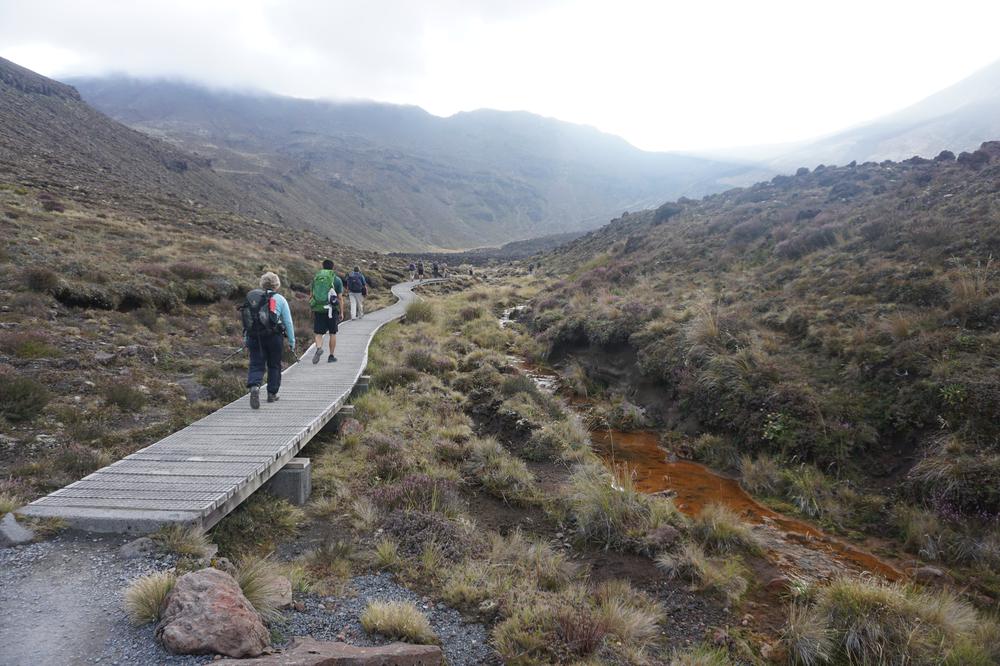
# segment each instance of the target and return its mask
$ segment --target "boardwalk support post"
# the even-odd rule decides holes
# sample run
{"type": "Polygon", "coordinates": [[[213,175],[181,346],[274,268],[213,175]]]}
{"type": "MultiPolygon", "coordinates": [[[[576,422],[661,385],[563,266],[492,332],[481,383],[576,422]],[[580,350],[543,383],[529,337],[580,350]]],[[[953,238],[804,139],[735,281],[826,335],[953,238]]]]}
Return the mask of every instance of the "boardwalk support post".
{"type": "Polygon", "coordinates": [[[353,388],[351,396],[355,398],[365,394],[369,390],[371,377],[370,375],[361,375],[353,388]]]}
{"type": "Polygon", "coordinates": [[[353,405],[344,405],[334,416],[327,427],[332,428],[333,433],[339,433],[341,426],[346,419],[355,418],[355,409],[353,405]]]}
{"type": "Polygon", "coordinates": [[[309,458],[292,458],[287,464],[276,473],[270,479],[264,486],[264,490],[273,495],[288,500],[292,505],[300,506],[305,504],[311,494],[311,462],[309,458]]]}

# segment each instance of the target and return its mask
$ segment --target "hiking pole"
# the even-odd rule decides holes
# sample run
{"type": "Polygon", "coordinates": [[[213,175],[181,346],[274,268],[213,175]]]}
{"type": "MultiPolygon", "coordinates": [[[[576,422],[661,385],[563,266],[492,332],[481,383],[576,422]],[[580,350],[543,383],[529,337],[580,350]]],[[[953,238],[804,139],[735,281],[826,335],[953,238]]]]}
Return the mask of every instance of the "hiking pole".
{"type": "Polygon", "coordinates": [[[243,345],[237,349],[237,350],[220,361],[220,365],[223,364],[229,360],[242,352],[247,348],[243,345]]]}

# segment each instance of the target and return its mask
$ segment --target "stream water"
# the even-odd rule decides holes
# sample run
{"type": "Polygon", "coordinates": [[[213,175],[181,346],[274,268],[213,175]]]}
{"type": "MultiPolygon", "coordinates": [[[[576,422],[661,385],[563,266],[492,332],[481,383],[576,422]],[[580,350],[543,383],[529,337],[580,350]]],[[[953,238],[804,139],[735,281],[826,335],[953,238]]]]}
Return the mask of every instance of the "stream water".
{"type": "MultiPolygon", "coordinates": [[[[763,539],[767,555],[780,569],[811,577],[830,577],[844,564],[850,569],[878,574],[890,580],[902,579],[904,575],[899,569],[873,555],[825,533],[814,525],[779,513],[761,504],[743,490],[738,481],[719,474],[693,461],[671,458],[660,445],[659,435],[654,431],[625,432],[599,428],[590,432],[593,449],[611,467],[627,466],[638,490],[647,493],[671,493],[679,510],[688,515],[696,515],[707,505],[713,503],[723,504],[757,527],[757,532],[763,539]]],[[[544,391],[556,393],[559,383],[558,375],[515,356],[509,356],[512,362],[544,391]]],[[[505,328],[518,308],[504,310],[500,325],[505,328]]]]}

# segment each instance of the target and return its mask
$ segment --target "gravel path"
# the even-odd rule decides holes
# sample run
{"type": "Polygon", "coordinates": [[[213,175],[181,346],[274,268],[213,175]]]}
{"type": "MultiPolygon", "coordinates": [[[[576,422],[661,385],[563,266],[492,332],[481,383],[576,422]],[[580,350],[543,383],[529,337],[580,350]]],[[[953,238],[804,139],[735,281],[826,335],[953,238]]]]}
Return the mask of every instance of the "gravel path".
{"type": "MultiPolygon", "coordinates": [[[[118,550],[128,540],[118,536],[66,533],[51,540],[19,547],[0,549],[0,663],[4,666],[32,666],[52,664],[175,665],[203,664],[212,660],[211,656],[175,656],[163,650],[153,637],[153,626],[133,627],[124,612],[122,592],[134,578],[174,566],[172,556],[151,554],[127,561],[117,556],[118,550]]],[[[358,576],[351,580],[349,597],[304,597],[305,611],[286,610],[285,622],[276,626],[277,632],[287,638],[310,635],[319,640],[340,640],[357,645],[373,645],[391,642],[383,637],[367,635],[358,621],[369,599],[413,601],[426,612],[451,666],[499,663],[486,643],[486,630],[482,625],[465,622],[457,611],[424,599],[395,583],[388,574],[358,576]]]]}
{"type": "Polygon", "coordinates": [[[362,627],[359,619],[370,600],[390,601],[399,600],[412,602],[427,615],[432,627],[442,642],[442,649],[450,666],[474,666],[501,663],[487,643],[486,629],[480,624],[466,623],[459,612],[420,596],[394,582],[391,575],[382,573],[377,575],[361,575],[352,579],[349,585],[355,596],[335,597],[319,597],[311,596],[301,599],[305,605],[305,612],[290,610],[285,612],[286,624],[277,628],[286,637],[309,635],[320,640],[341,640],[350,644],[366,646],[393,642],[385,637],[368,635],[362,627]]]}

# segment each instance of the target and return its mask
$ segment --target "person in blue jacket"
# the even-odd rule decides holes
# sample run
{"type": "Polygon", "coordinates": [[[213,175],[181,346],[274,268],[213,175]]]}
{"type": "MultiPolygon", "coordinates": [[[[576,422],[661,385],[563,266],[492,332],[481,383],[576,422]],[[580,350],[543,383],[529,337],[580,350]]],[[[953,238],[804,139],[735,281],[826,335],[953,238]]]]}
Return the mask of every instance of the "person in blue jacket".
{"type": "Polygon", "coordinates": [[[286,338],[290,349],[294,352],[295,344],[294,327],[289,305],[284,296],[275,292],[280,288],[280,279],[274,272],[266,272],[261,277],[259,283],[264,295],[262,307],[267,307],[271,325],[252,328],[260,330],[244,330],[244,341],[249,351],[250,359],[247,384],[250,389],[250,401],[252,409],[258,409],[260,405],[260,387],[266,368],[267,378],[267,402],[277,402],[281,379],[283,343],[286,338]]]}

